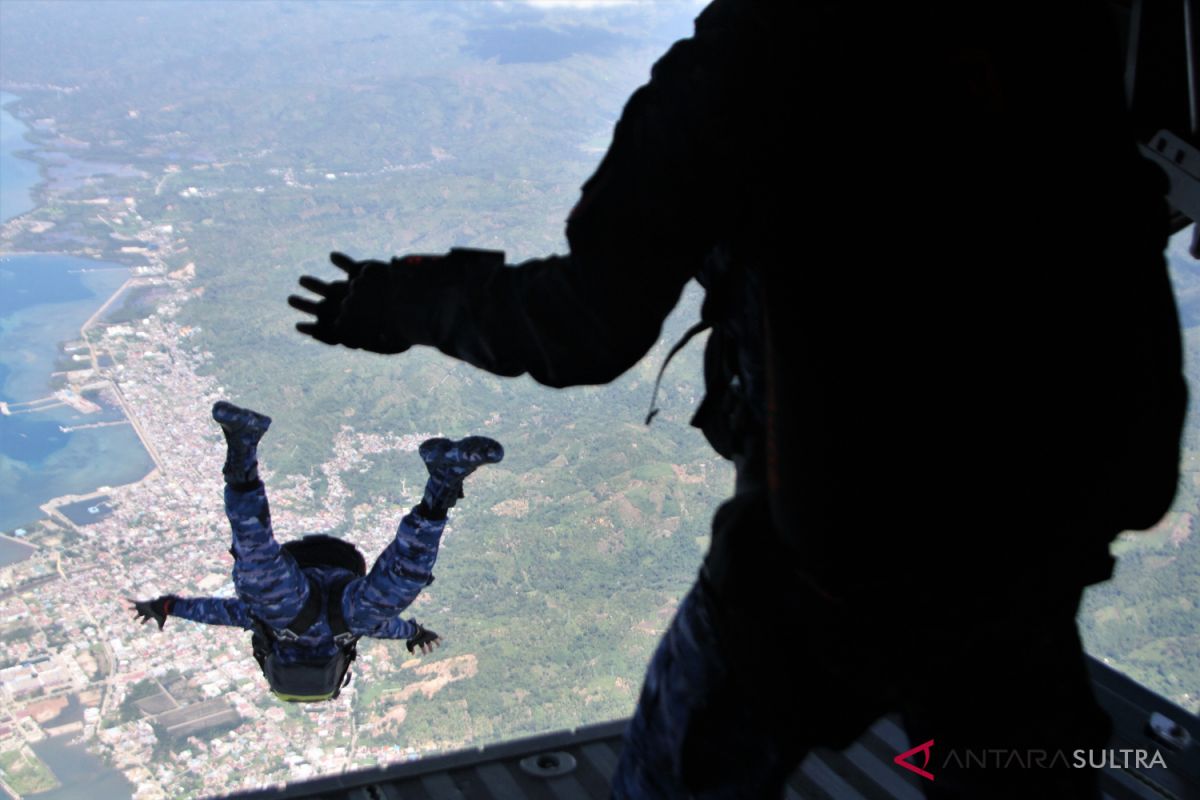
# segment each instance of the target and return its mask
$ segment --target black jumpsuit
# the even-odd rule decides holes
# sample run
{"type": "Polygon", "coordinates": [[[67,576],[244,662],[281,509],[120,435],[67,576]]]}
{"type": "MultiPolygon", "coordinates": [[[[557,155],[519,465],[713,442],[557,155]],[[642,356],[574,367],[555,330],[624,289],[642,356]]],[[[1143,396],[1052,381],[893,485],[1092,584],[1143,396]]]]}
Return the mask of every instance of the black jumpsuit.
{"type": "Polygon", "coordinates": [[[702,420],[709,439],[738,465],[738,494],[718,511],[706,564],[651,663],[613,788],[617,797],[769,797],[812,746],[844,746],[882,713],[902,711],[912,745],[934,740],[925,788],[949,797],[1088,796],[1096,779],[1090,770],[963,768],[966,754],[984,749],[1060,752],[1105,746],[1108,723],[1090,693],[1074,619],[1083,586],[1110,576],[1109,541],[1122,529],[1152,526],[1173,498],[1185,396],[1176,313],[1162,255],[1166,237],[1163,184],[1140,160],[1124,113],[1119,56],[1103,3],[1047,4],[1036,9],[1008,2],[897,4],[717,0],[698,17],[694,36],[671,47],[624,109],[609,150],[566,223],[570,253],[516,265],[447,262],[434,273],[393,272],[395,286],[351,297],[342,317],[376,338],[429,345],[499,375],[523,374],[554,387],[608,382],[635,364],[654,344],[685,283],[721,260],[733,277],[708,289],[720,298],[705,376],[717,410],[702,420]]]}

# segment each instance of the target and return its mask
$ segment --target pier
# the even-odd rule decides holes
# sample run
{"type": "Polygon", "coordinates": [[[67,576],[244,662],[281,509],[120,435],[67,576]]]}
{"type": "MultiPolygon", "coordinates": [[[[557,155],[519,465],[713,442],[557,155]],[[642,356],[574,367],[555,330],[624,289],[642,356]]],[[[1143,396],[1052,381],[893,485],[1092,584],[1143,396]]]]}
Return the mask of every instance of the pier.
{"type": "Polygon", "coordinates": [[[59,426],[60,431],[64,433],[71,433],[80,430],[132,424],[127,418],[122,420],[118,420],[99,422],[88,423],[70,426],[59,426]]]}
{"type": "Polygon", "coordinates": [[[97,390],[106,386],[107,382],[102,381],[82,386],[78,390],[70,389],[63,389],[56,391],[53,395],[28,401],[6,403],[0,401],[0,414],[7,416],[19,414],[39,412],[63,406],[69,406],[82,414],[90,414],[99,412],[102,407],[82,396],[81,392],[97,390]]]}

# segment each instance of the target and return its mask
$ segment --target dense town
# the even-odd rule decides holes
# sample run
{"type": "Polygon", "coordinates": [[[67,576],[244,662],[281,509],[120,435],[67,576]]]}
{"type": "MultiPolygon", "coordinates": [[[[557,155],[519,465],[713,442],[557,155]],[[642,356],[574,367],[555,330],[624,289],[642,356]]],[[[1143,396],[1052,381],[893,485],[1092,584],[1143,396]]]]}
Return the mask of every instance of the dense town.
{"type": "MultiPolygon", "coordinates": [[[[691,35],[694,4],[580,4],[598,27],[564,16],[518,22],[546,12],[512,4],[314,4],[283,3],[197,4],[183,15],[168,4],[91,4],[4,3],[2,90],[18,158],[29,171],[29,203],[0,223],[0,259],[67,255],[128,269],[126,282],[62,327],[51,386],[0,400],[3,421],[67,417],[50,435],[126,434],[130,453],[101,450],[67,464],[88,488],[50,501],[0,527],[0,797],[22,798],[62,787],[56,799],[208,797],[413,759],[440,752],[629,716],[648,660],[708,548],[712,513],[734,487],[733,469],[688,422],[703,394],[703,338],[679,352],[661,388],[662,411],[652,427],[641,424],[659,366],[699,315],[703,288],[692,284],[650,356],[612,385],[546,394],[528,378],[498,380],[412,355],[344,367],[332,349],[308,363],[283,299],[300,273],[319,274],[331,249],[366,259],[464,246],[505,249],[510,264],[563,250],[563,220],[609,144],[621,108],[674,37],[691,35]],[[238,403],[266,383],[279,405],[255,407],[276,417],[262,471],[280,541],[323,530],[354,539],[370,564],[392,538],[401,513],[420,498],[418,443],[458,424],[489,426],[508,450],[500,491],[471,493],[447,526],[437,582],[404,612],[443,633],[446,647],[418,659],[399,641],[361,640],[351,682],[332,703],[284,704],[268,692],[245,631],[169,619],[164,629],[136,621],[129,598],[234,596],[228,524],[222,508],[224,441],[209,411],[220,398],[238,403]],[[241,342],[242,323],[273,302],[281,336],[241,342]],[[527,61],[520,52],[540,29],[563,53],[527,61]],[[282,448],[287,425],[320,416],[295,447],[282,448]],[[115,462],[138,474],[90,478],[115,462]]],[[[1178,705],[1200,712],[1196,583],[1200,570],[1200,439],[1192,421],[1177,507],[1155,530],[1117,540],[1118,578],[1092,589],[1079,621],[1087,650],[1178,705]]],[[[1176,263],[1193,384],[1200,373],[1200,266],[1176,263]]],[[[888,460],[870,453],[862,489],[889,479],[888,460]]],[[[26,463],[5,451],[0,478],[9,488],[26,463]]],[[[0,376],[23,355],[6,346],[0,376]]],[[[1081,247],[1080,282],[1088,280],[1088,250],[1081,247]]],[[[850,261],[875,257],[847,245],[850,261]]]]}
{"type": "MultiPolygon", "coordinates": [[[[83,395],[123,408],[156,467],[140,483],[99,489],[93,496],[59,498],[42,507],[48,518],[15,534],[36,548],[28,559],[0,570],[0,622],[8,631],[0,645],[1,747],[8,772],[30,783],[5,787],[14,795],[54,785],[53,779],[28,746],[48,737],[69,735],[125,773],[139,800],[267,785],[417,756],[416,746],[365,746],[357,742],[362,729],[393,727],[405,717],[402,701],[377,718],[355,715],[356,690],[353,683],[337,701],[301,711],[286,710],[267,693],[242,630],[219,630],[177,622],[164,632],[137,626],[125,598],[169,593],[232,596],[226,524],[220,501],[223,443],[208,411],[222,393],[215,379],[197,374],[210,355],[189,344],[194,331],[173,321],[190,292],[191,268],[168,273],[161,261],[177,245],[168,226],[148,227],[141,243],[127,246],[152,262],[136,269],[123,289],[152,285],[167,293],[156,312],[140,320],[106,325],[100,311],[85,324],[79,341],[63,346],[81,367],[64,375],[56,397],[84,411],[100,407],[83,395]],[[166,746],[174,758],[155,757],[166,746]],[[64,512],[82,506],[82,516],[64,512]]],[[[363,551],[374,554],[388,544],[396,523],[396,502],[419,500],[415,490],[402,483],[395,497],[351,505],[341,474],[362,467],[364,457],[393,450],[412,452],[429,433],[369,435],[345,425],[334,444],[334,458],[318,467],[325,480],[318,504],[308,477],[264,474],[274,488],[271,497],[276,530],[296,531],[332,529],[351,513],[363,551]]],[[[355,670],[363,679],[405,671],[398,695],[431,694],[447,683],[473,675],[475,663],[469,654],[422,660],[408,657],[400,643],[372,643],[363,648],[355,670]]],[[[120,217],[138,219],[132,201],[115,202],[120,217]]]]}

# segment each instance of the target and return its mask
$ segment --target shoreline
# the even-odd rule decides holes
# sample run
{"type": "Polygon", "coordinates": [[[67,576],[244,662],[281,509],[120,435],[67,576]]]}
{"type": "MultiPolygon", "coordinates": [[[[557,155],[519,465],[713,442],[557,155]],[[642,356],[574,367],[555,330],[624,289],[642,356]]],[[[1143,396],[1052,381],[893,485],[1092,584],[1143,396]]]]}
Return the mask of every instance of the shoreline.
{"type": "Polygon", "coordinates": [[[81,494],[68,494],[53,498],[39,505],[39,510],[54,522],[67,526],[73,530],[78,531],[78,526],[60,511],[60,507],[107,496],[113,489],[129,486],[135,486],[158,476],[162,470],[156,465],[144,476],[138,480],[114,486],[101,486],[91,491],[81,494]]]}
{"type": "Polygon", "coordinates": [[[0,558],[0,570],[19,564],[31,557],[41,548],[39,545],[5,533],[0,533],[0,544],[17,545],[21,546],[27,550],[14,560],[9,561],[0,558]]]}
{"type": "MultiPolygon", "coordinates": [[[[101,320],[102,315],[108,311],[115,301],[130,289],[155,286],[153,279],[145,276],[130,276],[80,325],[78,339],[86,343],[92,360],[93,369],[97,370],[97,377],[109,386],[122,414],[135,433],[143,449],[154,463],[146,474],[135,480],[112,485],[102,485],[82,494],[66,494],[54,496],[37,506],[44,516],[57,523],[66,525],[73,530],[78,530],[76,525],[58,510],[61,506],[101,496],[115,488],[135,486],[155,478],[164,472],[163,463],[161,457],[127,402],[119,386],[113,378],[100,374],[97,365],[98,359],[87,336],[87,331],[101,320]]],[[[30,253],[29,256],[43,256],[63,255],[79,258],[87,258],[72,253],[30,253]]],[[[12,540],[33,547],[37,546],[14,539],[12,540]]],[[[0,533],[4,538],[10,538],[6,534],[0,533]]],[[[121,265],[121,269],[132,269],[121,265]]],[[[25,524],[35,524],[35,520],[25,524]]]]}
{"type": "MultiPolygon", "coordinates": [[[[114,162],[96,161],[78,157],[84,153],[73,153],[68,150],[56,149],[49,146],[56,140],[57,135],[53,128],[40,128],[32,121],[23,119],[7,107],[18,102],[22,97],[0,87],[0,91],[10,94],[14,99],[0,106],[0,112],[7,114],[25,128],[20,138],[26,146],[9,151],[11,157],[36,166],[39,179],[26,190],[31,207],[0,222],[0,226],[9,224],[45,206],[53,196],[53,190],[56,179],[49,173],[52,165],[43,157],[47,154],[61,155],[70,161],[86,164],[126,167],[147,178],[152,177],[134,167],[132,163],[119,165],[114,162]]],[[[90,143],[79,142],[81,150],[92,147],[90,143]]],[[[101,172],[97,175],[110,175],[119,173],[101,172]]]]}
{"type": "MultiPolygon", "coordinates": [[[[60,506],[103,494],[102,488],[113,488],[139,485],[163,473],[162,459],[126,400],[115,379],[100,371],[96,354],[86,334],[112,307],[115,302],[131,288],[156,285],[153,278],[131,274],[79,327],[79,339],[87,344],[93,368],[98,376],[109,385],[123,415],[134,431],[140,444],[154,464],[144,476],[136,480],[107,487],[98,487],[82,495],[65,494],[53,497],[37,507],[51,520],[67,523],[72,530],[77,530],[76,526],[57,510],[60,506]]],[[[3,111],[26,127],[21,139],[33,149],[13,150],[11,156],[38,164],[38,181],[28,188],[28,196],[34,206],[0,223],[6,225],[44,207],[50,198],[50,187],[52,183],[45,164],[36,158],[27,158],[17,154],[45,149],[46,142],[31,141],[28,136],[35,128],[6,107],[3,111]]],[[[0,250],[0,258],[48,256],[64,256],[92,260],[132,271],[141,265],[124,264],[116,260],[102,260],[90,255],[59,250],[38,252],[12,252],[0,250]]],[[[20,98],[15,99],[4,105],[10,106],[20,98]]],[[[71,153],[65,153],[68,158],[75,158],[71,153]]]]}

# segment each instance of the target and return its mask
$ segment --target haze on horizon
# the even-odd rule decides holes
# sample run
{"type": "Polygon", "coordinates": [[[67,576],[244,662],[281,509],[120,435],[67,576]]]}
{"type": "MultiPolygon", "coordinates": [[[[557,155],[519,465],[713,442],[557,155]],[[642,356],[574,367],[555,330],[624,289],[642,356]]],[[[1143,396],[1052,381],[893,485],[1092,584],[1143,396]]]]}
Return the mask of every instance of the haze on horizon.
{"type": "MultiPolygon", "coordinates": [[[[365,258],[470,246],[505,250],[511,263],[564,250],[563,221],[607,146],[622,105],[673,41],[688,35],[700,3],[506,2],[4,2],[0,4],[0,89],[21,98],[6,107],[30,127],[26,154],[51,182],[33,192],[35,208],[0,226],[0,253],[56,253],[125,265],[137,280],[90,331],[70,333],[106,357],[94,367],[114,388],[80,395],[128,409],[159,465],[148,479],[111,489],[112,514],[90,524],[25,520],[35,555],[0,572],[0,730],[0,745],[27,759],[5,767],[36,781],[35,755],[50,763],[66,738],[31,742],[31,732],[69,724],[98,761],[62,779],[61,800],[83,798],[90,781],[107,780],[140,798],[187,797],[298,779],[621,717],[633,709],[646,660],[705,553],[711,513],[732,487],[732,471],[687,424],[703,391],[700,340],[689,345],[667,370],[654,426],[641,426],[656,372],[669,347],[698,316],[700,290],[693,284],[644,362],[609,386],[553,392],[523,379],[499,380],[424,350],[394,360],[312,344],[291,330],[298,317],[284,302],[301,273],[331,273],[330,249],[365,258]],[[207,411],[217,397],[262,410],[276,419],[262,452],[279,537],[325,530],[354,540],[371,560],[385,545],[423,477],[412,447],[421,435],[485,433],[506,444],[506,461],[475,484],[453,519],[433,587],[410,611],[448,638],[437,656],[411,661],[400,642],[362,645],[350,692],[319,708],[282,707],[266,691],[243,633],[170,620],[162,633],[135,625],[122,600],[127,596],[230,594],[227,524],[220,508],[222,441],[207,411]],[[17,712],[46,702],[41,721],[13,724],[17,712]]],[[[1200,574],[1200,437],[1193,419],[1177,508],[1155,532],[1119,540],[1119,579],[1092,592],[1080,621],[1091,650],[1174,701],[1200,709],[1199,611],[1181,601],[1200,574]]],[[[1195,385],[1200,366],[1200,270],[1175,240],[1170,251],[1195,385]]],[[[82,367],[54,336],[51,368],[82,367]]],[[[63,309],[49,298],[24,313],[43,323],[63,309]]],[[[50,394],[80,376],[37,376],[50,394]]],[[[38,477],[41,460],[3,465],[38,477]]],[[[0,347],[0,391],[12,369],[0,347]]],[[[98,289],[88,302],[98,308],[115,288],[98,289]]],[[[869,463],[863,481],[888,479],[869,463]]]]}

